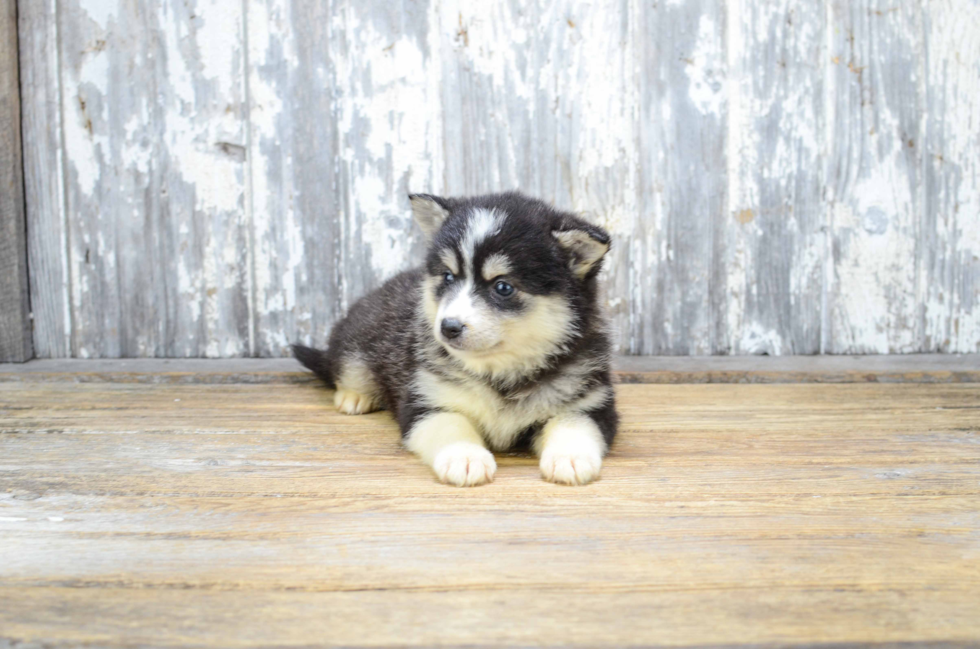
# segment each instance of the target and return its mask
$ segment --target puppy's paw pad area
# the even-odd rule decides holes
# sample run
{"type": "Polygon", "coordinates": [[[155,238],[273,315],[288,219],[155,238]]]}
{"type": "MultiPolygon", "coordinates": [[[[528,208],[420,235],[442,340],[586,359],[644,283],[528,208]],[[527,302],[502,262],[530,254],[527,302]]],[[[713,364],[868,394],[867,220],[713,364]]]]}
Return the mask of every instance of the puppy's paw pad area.
{"type": "Polygon", "coordinates": [[[491,452],[479,445],[469,442],[459,442],[450,445],[441,450],[436,456],[433,462],[433,469],[441,482],[456,486],[475,486],[492,482],[496,469],[496,462],[491,452]]]}
{"type": "Polygon", "coordinates": [[[350,390],[338,389],[335,393],[334,398],[334,402],[337,409],[342,413],[350,415],[357,415],[371,412],[375,409],[373,401],[371,397],[350,390]]]}
{"type": "Polygon", "coordinates": [[[602,462],[601,457],[587,454],[575,454],[547,453],[540,459],[540,467],[543,478],[554,483],[568,485],[586,485],[600,476],[602,462]]]}

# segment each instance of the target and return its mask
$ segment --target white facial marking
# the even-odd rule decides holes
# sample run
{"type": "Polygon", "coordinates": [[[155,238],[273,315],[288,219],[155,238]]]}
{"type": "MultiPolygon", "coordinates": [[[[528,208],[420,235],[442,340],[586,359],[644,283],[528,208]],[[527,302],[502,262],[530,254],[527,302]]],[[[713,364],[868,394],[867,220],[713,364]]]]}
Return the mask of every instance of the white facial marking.
{"type": "Polygon", "coordinates": [[[555,417],[548,421],[534,443],[534,450],[540,457],[540,469],[544,478],[550,481],[562,484],[579,485],[587,484],[599,476],[603,456],[606,451],[606,444],[596,423],[588,415],[578,414],[564,414],[555,417]]]}
{"type": "Polygon", "coordinates": [[[489,237],[498,232],[507,215],[496,210],[488,210],[481,207],[473,211],[467,224],[467,230],[462,242],[461,249],[468,275],[472,275],[474,254],[477,246],[489,237]]]}
{"type": "MultiPolygon", "coordinates": [[[[465,283],[450,290],[440,301],[433,322],[436,337],[452,353],[481,353],[499,344],[501,337],[500,316],[494,313],[484,300],[475,295],[473,259],[476,247],[484,240],[498,231],[506,215],[498,211],[479,208],[471,213],[461,245],[464,267],[457,270],[457,261],[451,249],[440,252],[440,258],[454,275],[465,275],[465,283]],[[464,325],[463,335],[451,340],[443,339],[441,332],[441,322],[446,319],[456,319],[464,325]]],[[[430,284],[427,290],[434,288],[435,284],[430,284]]]]}
{"type": "MultiPolygon", "coordinates": [[[[490,255],[479,270],[473,267],[475,251],[479,244],[498,231],[507,215],[494,210],[475,209],[470,216],[460,250],[464,265],[460,270],[465,278],[447,292],[437,303],[433,292],[438,285],[439,278],[428,278],[424,300],[425,313],[432,323],[436,339],[471,372],[507,381],[539,368],[575,334],[571,305],[561,296],[521,295],[525,308],[518,313],[502,313],[487,303],[486,296],[476,294],[475,269],[488,281],[513,271],[510,260],[502,252],[490,255]],[[441,322],[446,319],[456,319],[464,325],[463,334],[451,340],[444,339],[441,333],[441,322]]],[[[441,258],[452,271],[449,256],[452,251],[442,251],[441,258]]]]}
{"type": "Polygon", "coordinates": [[[449,297],[445,298],[440,304],[437,313],[435,325],[438,332],[444,319],[456,319],[465,326],[462,336],[451,341],[441,341],[449,345],[448,349],[452,352],[458,350],[478,352],[491,348],[500,343],[500,330],[497,319],[486,303],[474,294],[474,282],[469,278],[449,297]]]}
{"type": "Polygon", "coordinates": [[[512,272],[512,267],[509,260],[504,254],[498,253],[494,253],[486,258],[483,264],[482,275],[485,280],[490,281],[497,277],[506,275],[512,272]]]}
{"type": "Polygon", "coordinates": [[[490,375],[503,380],[514,379],[543,365],[550,354],[554,353],[574,335],[575,329],[571,307],[563,297],[525,295],[526,309],[516,317],[498,317],[494,315],[487,318],[496,325],[492,338],[501,345],[494,347],[492,354],[474,355],[448,348],[451,353],[462,362],[467,369],[475,374],[490,375]]]}
{"type": "Polygon", "coordinates": [[[496,470],[496,464],[492,454],[487,450],[481,437],[471,422],[463,414],[440,412],[428,415],[414,424],[405,441],[406,447],[431,467],[441,481],[456,486],[474,486],[492,481],[496,470]]]}

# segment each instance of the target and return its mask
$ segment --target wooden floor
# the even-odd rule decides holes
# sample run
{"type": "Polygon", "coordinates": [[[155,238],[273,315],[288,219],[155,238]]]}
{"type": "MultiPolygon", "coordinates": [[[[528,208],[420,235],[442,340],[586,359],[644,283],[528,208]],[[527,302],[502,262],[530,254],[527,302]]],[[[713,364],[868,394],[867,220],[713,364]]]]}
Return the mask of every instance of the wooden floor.
{"type": "Polygon", "coordinates": [[[329,392],[308,381],[175,382],[87,380],[51,377],[0,380],[0,646],[407,646],[699,646],[912,643],[980,644],[980,383],[618,385],[622,431],[598,483],[574,489],[541,482],[533,458],[501,456],[495,483],[468,491],[442,486],[400,446],[396,427],[385,412],[351,418],[335,413],[329,392]]]}

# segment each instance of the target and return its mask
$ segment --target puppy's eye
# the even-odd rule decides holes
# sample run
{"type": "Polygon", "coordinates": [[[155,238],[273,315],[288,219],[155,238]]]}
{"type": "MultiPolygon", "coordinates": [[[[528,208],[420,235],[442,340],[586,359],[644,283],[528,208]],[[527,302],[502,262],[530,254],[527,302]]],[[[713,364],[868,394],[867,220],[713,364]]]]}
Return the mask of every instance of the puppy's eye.
{"type": "Polygon", "coordinates": [[[514,293],[514,288],[509,284],[503,281],[498,281],[494,287],[495,292],[499,295],[503,297],[508,297],[514,293]]]}
{"type": "Polygon", "coordinates": [[[446,284],[450,284],[455,281],[455,277],[451,271],[445,271],[443,274],[443,279],[446,284]]]}

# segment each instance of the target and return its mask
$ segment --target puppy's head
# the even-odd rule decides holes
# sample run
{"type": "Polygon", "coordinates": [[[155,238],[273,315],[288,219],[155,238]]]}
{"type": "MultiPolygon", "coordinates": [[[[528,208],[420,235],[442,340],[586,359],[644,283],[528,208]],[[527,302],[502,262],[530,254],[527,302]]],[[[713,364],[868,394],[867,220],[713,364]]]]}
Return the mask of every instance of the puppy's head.
{"type": "Polygon", "coordinates": [[[426,195],[411,195],[414,217],[429,241],[423,307],[435,339],[474,373],[494,375],[508,374],[514,376],[537,368],[549,356],[563,349],[579,332],[585,318],[594,311],[595,279],[611,240],[605,231],[575,216],[515,192],[462,199],[449,199],[426,195]]]}

